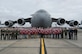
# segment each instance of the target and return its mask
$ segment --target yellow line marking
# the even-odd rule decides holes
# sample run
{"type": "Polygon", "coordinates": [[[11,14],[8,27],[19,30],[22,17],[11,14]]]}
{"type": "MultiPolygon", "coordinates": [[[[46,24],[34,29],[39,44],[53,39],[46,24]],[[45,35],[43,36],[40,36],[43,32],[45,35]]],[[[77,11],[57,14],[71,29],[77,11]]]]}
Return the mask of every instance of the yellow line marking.
{"type": "Polygon", "coordinates": [[[44,42],[42,37],[41,39],[41,45],[42,49],[41,47],[41,53],[44,54],[45,54],[44,46],[44,42]]]}

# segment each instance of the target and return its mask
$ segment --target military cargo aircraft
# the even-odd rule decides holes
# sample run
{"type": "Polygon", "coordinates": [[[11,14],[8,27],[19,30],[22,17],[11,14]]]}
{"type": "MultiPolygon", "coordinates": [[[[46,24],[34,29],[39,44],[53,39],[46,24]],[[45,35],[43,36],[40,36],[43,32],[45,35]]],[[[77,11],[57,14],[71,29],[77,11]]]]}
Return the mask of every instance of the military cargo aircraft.
{"type": "Polygon", "coordinates": [[[66,23],[70,26],[74,26],[73,27],[78,25],[79,24],[78,21],[73,20],[69,21],[67,21],[63,18],[52,18],[50,14],[46,11],[42,9],[40,10],[39,10],[33,14],[31,18],[25,18],[27,19],[21,18],[16,21],[9,20],[4,22],[4,23],[7,27],[11,27],[16,23],[20,24],[18,25],[23,25],[27,22],[29,22],[30,23],[32,27],[37,27],[35,28],[42,27],[44,28],[51,27],[52,22],[57,22],[58,25],[62,25],[66,23]]]}

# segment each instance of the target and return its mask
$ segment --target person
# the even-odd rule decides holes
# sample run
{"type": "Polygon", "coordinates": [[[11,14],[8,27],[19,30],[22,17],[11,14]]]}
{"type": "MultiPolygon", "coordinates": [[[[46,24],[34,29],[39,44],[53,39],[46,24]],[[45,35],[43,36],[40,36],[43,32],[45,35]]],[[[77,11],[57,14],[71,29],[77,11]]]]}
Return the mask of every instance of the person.
{"type": "Polygon", "coordinates": [[[14,32],[12,30],[12,34],[11,38],[12,40],[15,39],[14,32]]]}
{"type": "MultiPolygon", "coordinates": [[[[16,39],[18,39],[18,30],[16,30],[16,34],[14,35],[16,35],[16,39]]],[[[25,38],[27,39],[26,35],[25,38]]]]}
{"type": "Polygon", "coordinates": [[[3,35],[2,32],[2,28],[1,30],[1,41],[2,39],[3,35]]]}
{"type": "Polygon", "coordinates": [[[61,38],[59,36],[59,32],[57,35],[57,39],[61,38]]]}
{"type": "Polygon", "coordinates": [[[74,32],[74,39],[77,40],[77,33],[78,31],[75,27],[74,32]]]}
{"type": "Polygon", "coordinates": [[[63,32],[64,34],[63,28],[61,34],[61,39],[63,39],[63,32]]]}
{"type": "Polygon", "coordinates": [[[71,29],[69,27],[69,39],[71,39],[71,29]]]}
{"type": "Polygon", "coordinates": [[[3,40],[4,35],[5,34],[1,33],[1,40],[3,40]]]}
{"type": "Polygon", "coordinates": [[[69,30],[69,39],[73,39],[73,29],[71,27],[69,30]]]}
{"type": "Polygon", "coordinates": [[[65,37],[67,40],[67,31],[66,27],[64,31],[65,33],[65,37]]]}

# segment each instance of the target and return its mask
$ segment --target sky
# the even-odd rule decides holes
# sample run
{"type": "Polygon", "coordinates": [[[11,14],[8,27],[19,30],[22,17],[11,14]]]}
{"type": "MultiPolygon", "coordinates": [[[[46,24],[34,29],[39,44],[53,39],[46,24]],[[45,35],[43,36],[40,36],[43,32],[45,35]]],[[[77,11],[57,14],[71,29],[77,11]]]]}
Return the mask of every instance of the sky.
{"type": "MultiPolygon", "coordinates": [[[[82,14],[81,16],[82,12],[82,0],[0,0],[0,21],[3,23],[8,20],[13,20],[13,21],[23,17],[24,18],[30,17],[32,14],[41,9],[43,9],[47,11],[48,11],[49,14],[50,12],[51,17],[53,17],[57,18],[61,17],[67,20],[76,20],[80,22],[82,19],[82,14]]],[[[27,22],[24,26],[28,27],[27,26],[27,25],[30,26],[32,26],[28,23],[27,22]]],[[[17,24],[13,25],[16,26],[20,26],[17,24]]],[[[53,22],[52,26],[55,26],[53,22]]]]}

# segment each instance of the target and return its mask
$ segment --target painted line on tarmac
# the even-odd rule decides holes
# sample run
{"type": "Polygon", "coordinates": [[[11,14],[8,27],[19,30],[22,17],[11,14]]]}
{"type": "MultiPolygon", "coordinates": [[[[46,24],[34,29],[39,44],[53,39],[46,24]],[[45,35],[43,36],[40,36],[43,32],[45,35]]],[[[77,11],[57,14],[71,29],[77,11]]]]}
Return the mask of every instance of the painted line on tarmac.
{"type": "Polygon", "coordinates": [[[44,40],[44,38],[40,38],[40,54],[47,54],[46,48],[44,40]]]}

